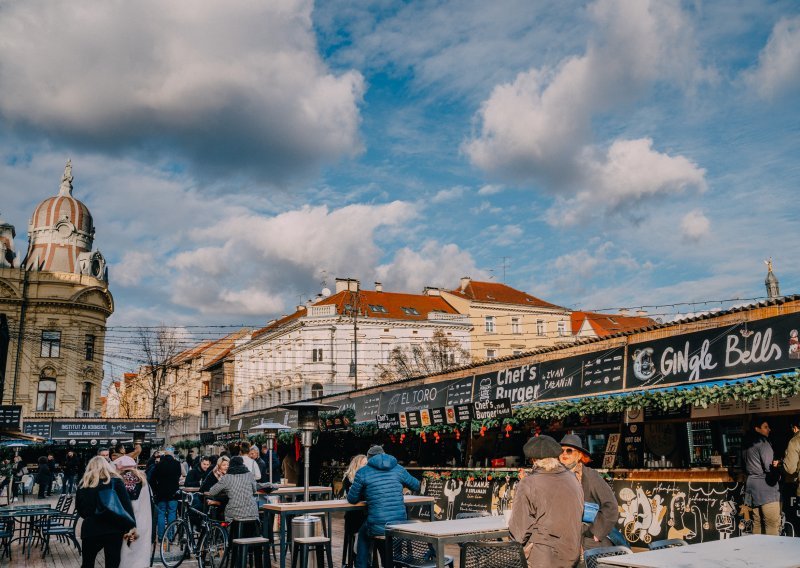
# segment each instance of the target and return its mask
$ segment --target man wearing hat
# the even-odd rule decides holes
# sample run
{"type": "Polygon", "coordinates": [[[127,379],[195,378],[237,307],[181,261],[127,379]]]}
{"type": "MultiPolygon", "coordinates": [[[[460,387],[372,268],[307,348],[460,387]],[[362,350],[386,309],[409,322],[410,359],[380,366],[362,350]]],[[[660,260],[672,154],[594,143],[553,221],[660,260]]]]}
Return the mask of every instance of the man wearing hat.
{"type": "Polygon", "coordinates": [[[614,528],[618,514],[618,505],[611,487],[595,470],[584,465],[590,461],[589,453],[582,445],[580,437],[574,434],[567,434],[561,441],[561,454],[559,458],[560,462],[574,473],[581,485],[583,490],[585,503],[592,503],[599,507],[592,521],[593,508],[589,507],[585,509],[582,526],[583,530],[583,550],[614,545],[608,536],[614,528]]]}
{"type": "Polygon", "coordinates": [[[370,561],[370,553],[373,537],[383,535],[387,523],[406,520],[407,518],[403,495],[404,486],[416,493],[420,488],[420,482],[399,465],[396,458],[385,453],[381,446],[372,446],[367,453],[367,464],[356,472],[352,485],[347,494],[348,503],[355,504],[363,500],[367,501],[367,518],[358,533],[356,568],[368,568],[370,561]]]}
{"type": "Polygon", "coordinates": [[[572,568],[579,562],[581,551],[581,521],[583,510],[583,492],[577,478],[560,463],[561,445],[551,437],[542,435],[530,439],[523,448],[525,457],[533,463],[533,470],[517,484],[509,527],[512,538],[523,545],[529,568],[572,568]]]}

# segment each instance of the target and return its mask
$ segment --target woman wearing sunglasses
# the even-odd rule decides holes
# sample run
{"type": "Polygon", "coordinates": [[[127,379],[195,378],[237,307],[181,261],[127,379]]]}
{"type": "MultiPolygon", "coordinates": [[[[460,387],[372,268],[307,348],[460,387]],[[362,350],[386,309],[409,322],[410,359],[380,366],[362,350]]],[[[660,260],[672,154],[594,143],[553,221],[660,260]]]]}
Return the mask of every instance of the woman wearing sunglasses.
{"type": "Polygon", "coordinates": [[[618,510],[618,506],[613,492],[608,483],[593,469],[586,465],[591,461],[589,453],[583,446],[579,436],[572,434],[567,434],[561,441],[562,450],[559,460],[564,466],[574,472],[582,486],[584,495],[583,535],[582,544],[584,550],[600,547],[614,546],[609,536],[616,523],[618,510]]]}

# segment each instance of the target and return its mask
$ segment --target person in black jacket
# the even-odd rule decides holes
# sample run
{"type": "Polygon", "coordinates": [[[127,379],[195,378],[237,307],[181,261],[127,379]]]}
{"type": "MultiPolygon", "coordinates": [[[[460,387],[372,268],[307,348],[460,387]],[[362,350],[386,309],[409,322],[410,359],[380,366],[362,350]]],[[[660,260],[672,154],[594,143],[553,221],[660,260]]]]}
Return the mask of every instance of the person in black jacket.
{"type": "Polygon", "coordinates": [[[35,481],[38,485],[38,499],[44,499],[52,481],[53,471],[52,473],[50,467],[48,464],[48,460],[46,456],[40,456],[38,459],[38,467],[35,478],[35,481]]]}
{"type": "Polygon", "coordinates": [[[211,460],[206,456],[201,457],[203,458],[198,459],[196,464],[188,473],[184,481],[184,487],[190,487],[199,488],[209,471],[211,464],[211,460]]]}
{"type": "Polygon", "coordinates": [[[167,524],[176,519],[178,502],[176,494],[179,488],[179,483],[181,475],[181,466],[174,456],[172,448],[167,448],[154,468],[150,480],[156,507],[158,511],[158,542],[161,541],[167,524]]]}
{"type": "Polygon", "coordinates": [[[81,529],[82,549],[82,568],[90,568],[94,566],[96,557],[100,550],[104,550],[105,564],[106,568],[119,568],[122,543],[135,529],[110,522],[108,518],[101,518],[96,514],[100,490],[110,485],[125,510],[130,514],[131,518],[135,518],[131,502],[122,479],[105,458],[97,456],[90,460],[76,493],[76,510],[83,521],[81,529]]]}
{"type": "Polygon", "coordinates": [[[73,450],[68,450],[63,467],[64,481],[63,492],[69,494],[74,493],[75,491],[77,477],[80,466],[80,461],[73,450]]]}

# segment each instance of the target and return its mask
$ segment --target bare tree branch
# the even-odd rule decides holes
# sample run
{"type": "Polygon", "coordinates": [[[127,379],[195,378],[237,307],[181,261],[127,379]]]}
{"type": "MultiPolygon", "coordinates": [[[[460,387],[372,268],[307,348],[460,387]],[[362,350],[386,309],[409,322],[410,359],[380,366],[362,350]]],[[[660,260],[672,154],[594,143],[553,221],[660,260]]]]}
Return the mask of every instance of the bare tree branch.
{"type": "Polygon", "coordinates": [[[390,382],[401,379],[443,372],[449,369],[469,364],[472,360],[469,352],[461,346],[460,342],[448,338],[442,330],[437,330],[431,339],[410,346],[396,347],[390,352],[387,363],[376,365],[379,372],[379,382],[390,382]]]}

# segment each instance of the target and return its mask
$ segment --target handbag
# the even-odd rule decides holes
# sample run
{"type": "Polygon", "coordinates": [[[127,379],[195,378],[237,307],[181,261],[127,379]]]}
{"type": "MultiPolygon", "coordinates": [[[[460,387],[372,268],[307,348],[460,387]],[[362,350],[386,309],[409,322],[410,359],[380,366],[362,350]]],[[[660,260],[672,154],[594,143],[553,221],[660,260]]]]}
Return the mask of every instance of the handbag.
{"type": "Polygon", "coordinates": [[[583,511],[582,522],[590,524],[594,522],[600,508],[599,504],[589,502],[585,502],[583,511]]]}
{"type": "Polygon", "coordinates": [[[135,520],[127,510],[122,505],[118,496],[111,483],[108,486],[99,488],[95,515],[104,521],[112,524],[127,532],[136,526],[135,520]]]}

